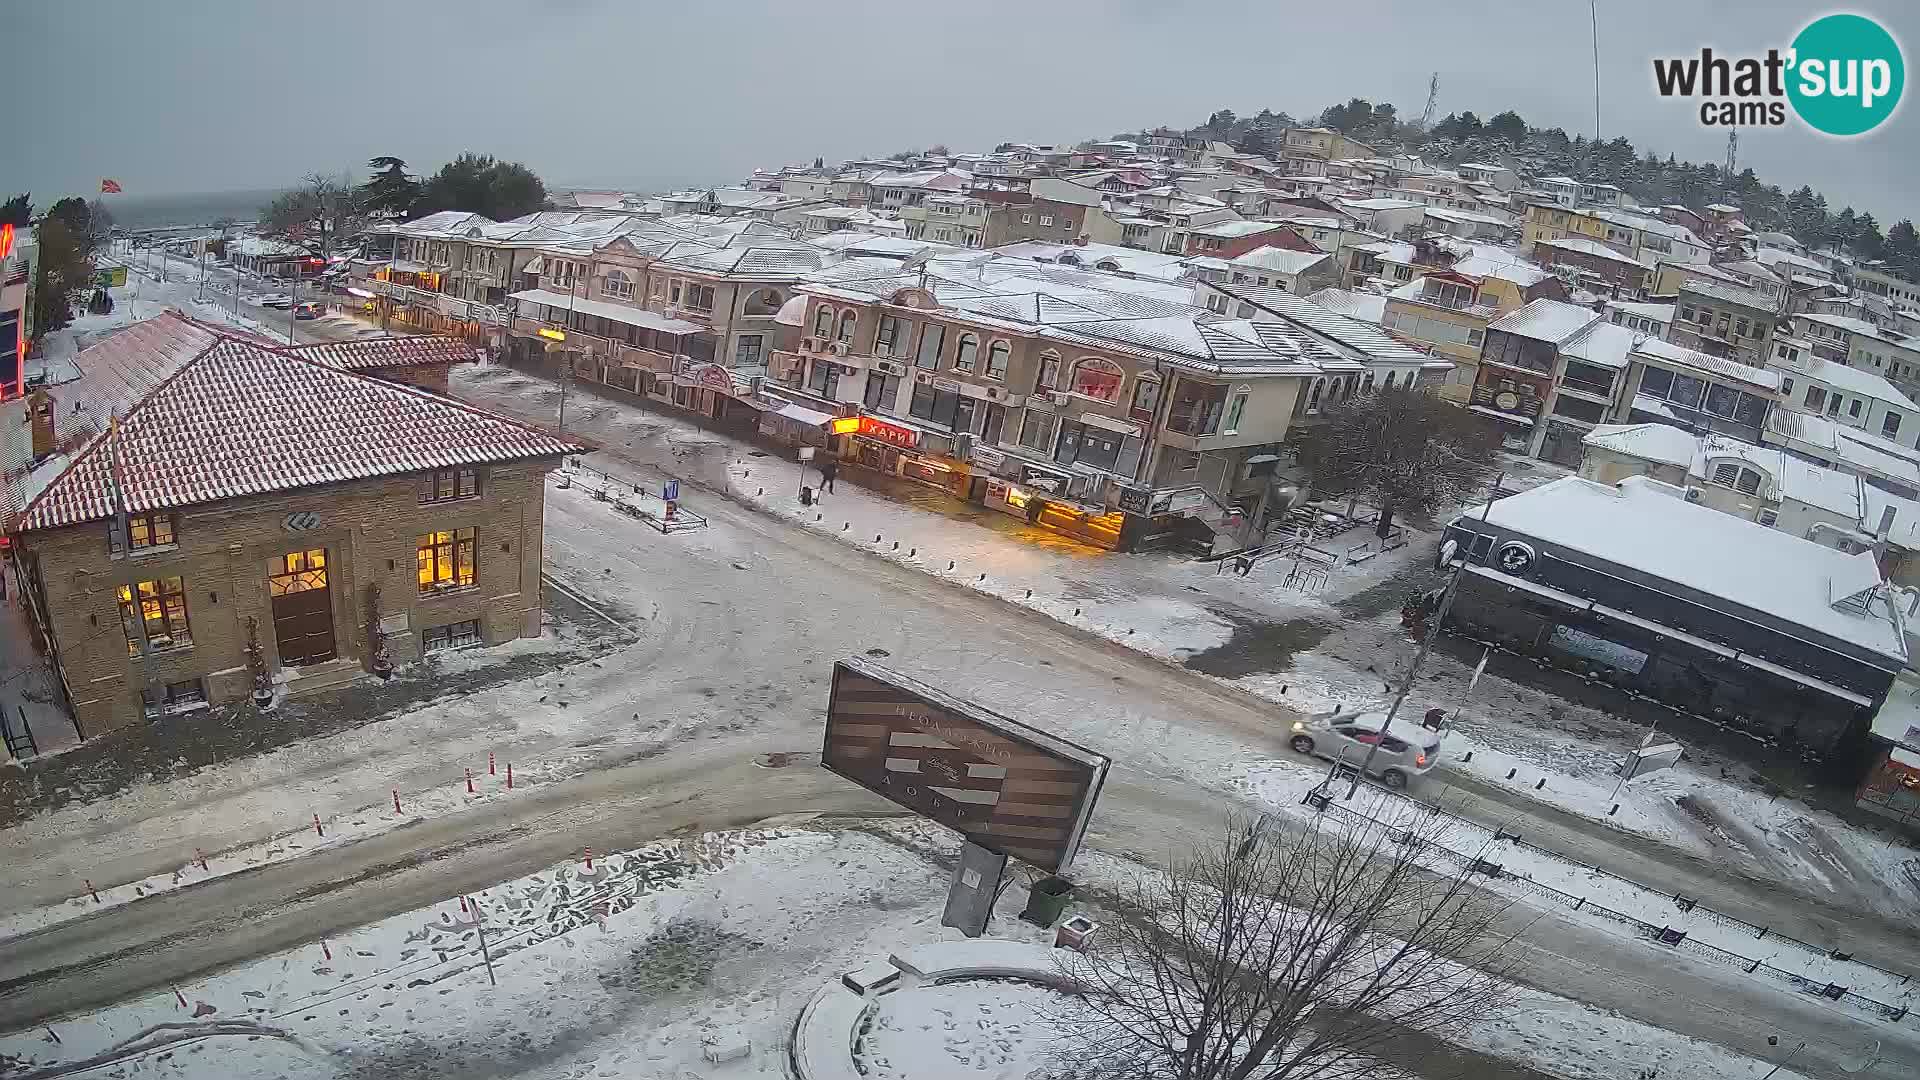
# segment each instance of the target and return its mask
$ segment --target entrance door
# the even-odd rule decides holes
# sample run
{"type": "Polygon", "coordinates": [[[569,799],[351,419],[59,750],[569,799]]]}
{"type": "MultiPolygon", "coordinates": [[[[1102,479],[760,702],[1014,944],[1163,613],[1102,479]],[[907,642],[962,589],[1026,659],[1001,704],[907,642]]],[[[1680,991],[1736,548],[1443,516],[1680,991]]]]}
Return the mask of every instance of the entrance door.
{"type": "Polygon", "coordinates": [[[322,548],[288,553],[268,561],[268,572],[275,637],[281,662],[289,666],[300,666],[334,659],[336,654],[326,550],[322,548]]]}

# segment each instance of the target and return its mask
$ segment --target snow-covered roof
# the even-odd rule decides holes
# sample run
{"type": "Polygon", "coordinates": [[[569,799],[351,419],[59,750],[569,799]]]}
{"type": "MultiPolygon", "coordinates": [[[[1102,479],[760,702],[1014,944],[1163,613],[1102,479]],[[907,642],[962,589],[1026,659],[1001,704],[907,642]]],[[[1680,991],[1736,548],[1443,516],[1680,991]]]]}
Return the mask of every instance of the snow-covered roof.
{"type": "Polygon", "coordinates": [[[1247,285],[1213,284],[1212,288],[1246,301],[1299,325],[1344,348],[1356,359],[1398,363],[1432,363],[1435,358],[1406,344],[1374,323],[1349,316],[1278,288],[1247,285]]]}
{"type": "Polygon", "coordinates": [[[1676,308],[1676,304],[1665,304],[1622,301],[1609,301],[1607,306],[1611,309],[1664,324],[1672,322],[1676,308]]]}
{"type": "Polygon", "coordinates": [[[1307,300],[1333,311],[1361,321],[1378,325],[1383,322],[1387,297],[1381,294],[1360,292],[1336,288],[1325,288],[1308,295],[1307,300]]]}
{"type": "Polygon", "coordinates": [[[1752,308],[1771,313],[1776,309],[1777,303],[1773,298],[1759,292],[1694,277],[1682,284],[1680,292],[1682,297],[1689,293],[1717,302],[1752,308]]]}
{"type": "MultiPolygon", "coordinates": [[[[1487,513],[1491,524],[1666,581],[1671,581],[1729,606],[1759,612],[1905,664],[1907,656],[1903,639],[1884,615],[1857,615],[1835,607],[1834,603],[1876,587],[1882,580],[1871,551],[1851,555],[1663,492],[1639,476],[1609,487],[1573,475],[1495,501],[1487,513]]],[[[1481,518],[1482,508],[1463,510],[1461,518],[1481,518]]]]}
{"type": "Polygon", "coordinates": [[[1490,324],[1488,328],[1558,345],[1601,317],[1599,313],[1584,307],[1550,299],[1538,299],[1490,324]]]}
{"type": "Polygon", "coordinates": [[[1407,200],[1381,197],[1353,199],[1341,198],[1335,200],[1341,205],[1350,209],[1374,211],[1420,208],[1424,209],[1424,204],[1407,200]]]}
{"type": "Polygon", "coordinates": [[[1706,205],[1705,210],[1723,214],[1740,212],[1738,207],[1733,206],[1721,203],[1714,203],[1706,205]]]}
{"type": "Polygon", "coordinates": [[[1651,265],[1600,242],[1582,237],[1569,236],[1556,239],[1543,239],[1536,242],[1536,246],[1577,253],[1604,260],[1648,269],[1652,269],[1651,265]]]}
{"type": "Polygon", "coordinates": [[[1189,265],[1201,264],[1201,260],[1173,253],[1155,252],[1100,243],[1056,243],[1029,239],[991,249],[997,255],[1151,278],[1172,282],[1180,280],[1189,265]]]}
{"type": "Polygon", "coordinates": [[[1877,327],[1870,321],[1850,316],[1817,312],[1806,312],[1794,316],[1799,319],[1828,326],[1851,333],[1877,336],[1877,327]]]}
{"type": "Polygon", "coordinates": [[[25,508],[16,527],[22,530],[54,528],[105,519],[115,513],[110,493],[116,462],[127,511],[141,512],[463,464],[497,463],[563,455],[579,447],[516,421],[412,387],[369,378],[280,349],[261,339],[214,329],[169,312],[104,341],[122,357],[121,370],[145,372],[142,388],[128,388],[106,406],[118,421],[117,434],[98,432],[73,454],[71,463],[25,508]]]}
{"type": "Polygon", "coordinates": [[[1492,253],[1479,251],[1457,262],[1449,268],[1452,272],[1473,277],[1503,279],[1523,288],[1528,288],[1552,276],[1550,272],[1532,263],[1506,252],[1494,249],[1492,253]]]}
{"type": "Polygon", "coordinates": [[[1315,251],[1296,251],[1273,246],[1263,246],[1229,260],[1230,265],[1248,269],[1262,269],[1285,274],[1300,274],[1330,259],[1331,255],[1315,251]]]}
{"type": "Polygon", "coordinates": [[[1856,396],[1882,401],[1910,411],[1920,410],[1920,406],[1916,404],[1884,378],[1865,369],[1814,357],[1811,364],[1801,370],[1808,377],[1822,382],[1856,396]]]}
{"type": "Polygon", "coordinates": [[[1446,207],[1438,207],[1428,206],[1425,213],[1426,217],[1439,219],[1444,221],[1486,224],[1498,226],[1505,226],[1509,223],[1504,219],[1496,216],[1446,207]]]}
{"type": "Polygon", "coordinates": [[[1583,445],[1657,463],[1686,467],[1692,464],[1698,450],[1699,438],[1692,433],[1670,425],[1656,423],[1608,424],[1597,426],[1583,438],[1583,445]]]}
{"type": "Polygon", "coordinates": [[[279,347],[278,351],[344,370],[367,371],[426,365],[467,362],[474,358],[474,349],[469,345],[455,339],[433,336],[397,336],[393,337],[364,338],[288,347],[279,347]]]}
{"type": "Polygon", "coordinates": [[[1779,389],[1781,376],[1778,372],[1752,366],[1730,359],[1715,356],[1679,345],[1660,338],[1648,337],[1638,341],[1633,351],[1643,357],[1656,359],[1667,365],[1687,368],[1728,381],[1735,382],[1772,393],[1779,389]]]}
{"type": "Polygon", "coordinates": [[[1560,346],[1560,351],[1565,357],[1615,369],[1625,368],[1629,354],[1641,334],[1604,320],[1594,323],[1560,346]]]}
{"type": "Polygon", "coordinates": [[[299,245],[273,238],[248,235],[232,237],[226,242],[228,255],[240,255],[252,257],[270,257],[281,256],[286,257],[303,256],[309,253],[307,249],[299,245]]]}
{"type": "Polygon", "coordinates": [[[1276,230],[1286,227],[1272,222],[1249,220],[1228,220],[1192,227],[1191,234],[1227,238],[1243,237],[1276,230]]]}

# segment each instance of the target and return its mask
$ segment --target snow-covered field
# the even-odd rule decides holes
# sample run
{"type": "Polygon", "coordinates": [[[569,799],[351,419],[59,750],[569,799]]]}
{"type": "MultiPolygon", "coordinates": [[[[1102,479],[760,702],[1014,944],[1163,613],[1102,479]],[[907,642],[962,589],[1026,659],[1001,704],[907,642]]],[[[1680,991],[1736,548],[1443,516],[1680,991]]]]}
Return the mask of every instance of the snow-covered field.
{"type": "MultiPolygon", "coordinates": [[[[949,874],[914,849],[952,852],[958,839],[921,825],[841,832],[798,824],[665,841],[584,863],[572,861],[466,898],[459,897],[114,1007],[0,1038],[0,1073],[115,1060],[102,1075],[256,1078],[594,1077],[617,1080],[687,1076],[786,1077],[786,1039],[805,999],[841,973],[915,944],[961,939],[937,921],[949,874]],[[745,1037],[749,1056],[717,1067],[701,1060],[704,1037],[745,1037]]],[[[915,1001],[905,996],[881,1009],[864,1052],[872,1075],[916,1080],[1022,1076],[1045,1057],[1048,1032],[1028,987],[967,982],[915,1001]]],[[[1654,1063],[1667,1075],[1730,1079],[1761,1074],[1763,1063],[1555,997],[1528,992],[1510,1014],[1459,1039],[1466,1049],[1526,1063],[1571,1080],[1619,1076],[1622,1064],[1654,1063]]],[[[1010,917],[1026,900],[1018,885],[1002,896],[992,935],[1042,943],[1050,936],[1010,917]]],[[[1096,857],[1085,868],[1090,881],[1138,871],[1133,865],[1096,857]]]]}

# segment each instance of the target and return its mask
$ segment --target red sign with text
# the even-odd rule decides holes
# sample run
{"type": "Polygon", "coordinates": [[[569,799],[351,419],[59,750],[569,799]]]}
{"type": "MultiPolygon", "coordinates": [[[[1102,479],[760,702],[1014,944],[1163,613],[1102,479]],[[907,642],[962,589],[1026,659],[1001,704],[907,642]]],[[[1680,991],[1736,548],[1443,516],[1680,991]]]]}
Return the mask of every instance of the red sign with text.
{"type": "Polygon", "coordinates": [[[916,447],[919,439],[919,433],[911,429],[885,422],[869,416],[860,416],[858,434],[875,440],[910,449],[916,447]]]}

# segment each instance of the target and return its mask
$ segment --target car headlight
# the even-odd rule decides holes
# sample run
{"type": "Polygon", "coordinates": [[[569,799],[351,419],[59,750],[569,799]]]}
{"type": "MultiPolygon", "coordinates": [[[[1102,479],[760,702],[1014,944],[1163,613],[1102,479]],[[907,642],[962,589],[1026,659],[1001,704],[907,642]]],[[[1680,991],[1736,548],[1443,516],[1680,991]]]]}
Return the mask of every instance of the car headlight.
{"type": "Polygon", "coordinates": [[[1305,725],[1303,721],[1296,720],[1292,725],[1292,729],[1297,732],[1305,730],[1305,725]]]}

